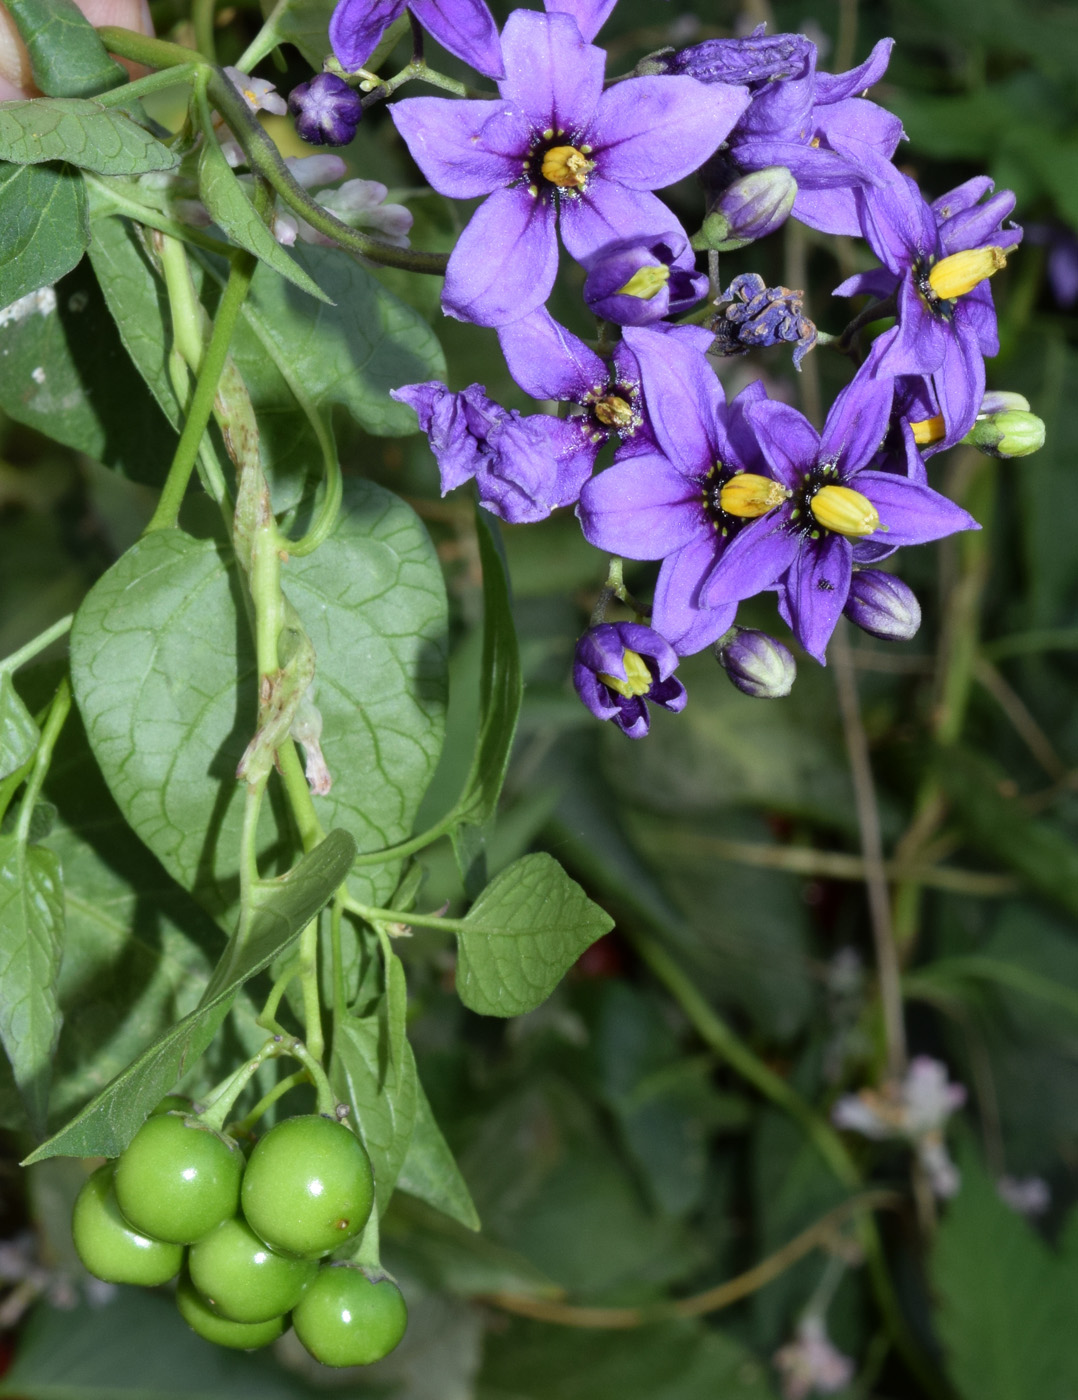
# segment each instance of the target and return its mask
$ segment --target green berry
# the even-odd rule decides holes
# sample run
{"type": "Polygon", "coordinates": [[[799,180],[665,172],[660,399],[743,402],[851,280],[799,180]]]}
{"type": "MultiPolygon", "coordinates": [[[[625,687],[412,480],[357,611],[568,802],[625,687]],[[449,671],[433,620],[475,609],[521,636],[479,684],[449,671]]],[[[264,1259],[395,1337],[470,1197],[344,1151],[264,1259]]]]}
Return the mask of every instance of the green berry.
{"type": "Polygon", "coordinates": [[[158,1116],[172,1111],[191,1114],[194,1107],[192,1100],[185,1096],[177,1094],[168,1094],[161,1099],[153,1109],[150,1116],[158,1116]]]}
{"type": "Polygon", "coordinates": [[[180,1244],[197,1242],[236,1212],[244,1158],[235,1143],[193,1117],[170,1112],[148,1118],[117,1162],[114,1181],[116,1197],[124,1217],[137,1229],[155,1238],[180,1244]]]}
{"type": "Polygon", "coordinates": [[[287,1257],[269,1248],[240,1217],[229,1219],[190,1249],[188,1262],[191,1281],[218,1314],[233,1321],[251,1323],[268,1321],[292,1309],[316,1274],[318,1266],[316,1260],[287,1257]]]}
{"type": "Polygon", "coordinates": [[[255,1233],[272,1247],[286,1253],[307,1257],[322,1257],[361,1232],[368,1219],[373,1201],[373,1176],[368,1155],[356,1136],[340,1122],[314,1114],[287,1119],[274,1126],[254,1148],[245,1172],[242,1193],[242,1211],[255,1233]]]}
{"type": "Polygon", "coordinates": [[[113,1167],[110,1163],[97,1169],[84,1184],[75,1202],[72,1221],[72,1232],[75,1248],[85,1267],[96,1277],[109,1282],[156,1286],[174,1277],[182,1264],[183,1250],[180,1245],[149,1238],[133,1229],[121,1215],[112,1187],[113,1167]]]}
{"type": "Polygon", "coordinates": [[[339,1367],[370,1364],[381,1359],[394,1349],[404,1335],[407,1323],[407,1308],[399,1288],[389,1277],[371,1278],[357,1265],[334,1264],[322,1267],[295,1309],[292,1320],[297,1336],[311,1355],[325,1365],[339,1367]]]}
{"type": "Polygon", "coordinates": [[[286,1323],[285,1316],[280,1316],[256,1323],[237,1322],[221,1317],[198,1292],[188,1277],[184,1276],[178,1285],[176,1300],[180,1313],[191,1328],[202,1337],[221,1346],[238,1349],[249,1350],[267,1345],[283,1333],[286,1323]]]}

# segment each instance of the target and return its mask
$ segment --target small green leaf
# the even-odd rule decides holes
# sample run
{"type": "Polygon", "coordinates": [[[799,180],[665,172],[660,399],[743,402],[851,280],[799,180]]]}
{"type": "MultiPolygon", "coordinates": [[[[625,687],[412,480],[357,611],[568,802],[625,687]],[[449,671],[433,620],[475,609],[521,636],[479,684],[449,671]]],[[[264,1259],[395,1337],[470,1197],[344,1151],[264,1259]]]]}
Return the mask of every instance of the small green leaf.
{"type": "Polygon", "coordinates": [[[84,181],[77,172],[64,167],[15,165],[2,162],[0,166],[0,305],[5,309],[0,320],[0,339],[4,338],[8,326],[45,308],[41,301],[19,307],[12,305],[40,289],[49,287],[78,263],[90,242],[84,181]]]}
{"type": "Polygon", "coordinates": [[[406,1157],[397,1179],[398,1189],[421,1200],[471,1231],[480,1230],[480,1220],[466,1183],[437,1123],[422,1084],[416,1079],[417,1104],[413,1132],[406,1157]]]}
{"type": "Polygon", "coordinates": [[[43,93],[53,97],[89,97],[112,88],[126,81],[125,70],[109,56],[95,29],[73,0],[7,0],[6,7],[16,24],[29,53],[34,82],[43,93]]]}
{"type": "Polygon", "coordinates": [[[346,1015],[335,1023],[333,1058],[330,1070],[331,1081],[339,1095],[351,1105],[354,1125],[365,1146],[374,1168],[378,1212],[386,1209],[407,1154],[415,1121],[417,1077],[411,1048],[406,1040],[399,1070],[390,1060],[388,1027],[383,1005],[378,1004],[371,1013],[362,1017],[346,1015]]]}
{"type": "Polygon", "coordinates": [[[283,249],[261,219],[225,158],[216,140],[206,137],[199,161],[199,189],[203,202],[216,223],[232,240],[300,289],[322,302],[328,302],[329,298],[283,249]]]}
{"type": "Polygon", "coordinates": [[[482,893],[464,918],[465,929],[459,933],[459,955],[456,983],[459,996],[468,1008],[487,1015],[516,1016],[536,1008],[548,997],[567,970],[587,947],[613,927],[611,916],[591,901],[550,855],[541,853],[525,856],[502,871],[482,893]]]}
{"type": "Polygon", "coordinates": [[[40,735],[38,727],[15,689],[10,672],[0,670],[0,780],[7,777],[25,764],[35,751],[40,735]]]}
{"type": "Polygon", "coordinates": [[[0,1038],[12,1066],[15,1079],[36,1130],[43,1128],[47,1108],[51,1059],[60,1031],[61,1017],[55,994],[63,943],[64,911],[60,864],[53,852],[24,843],[13,836],[0,837],[0,1038]]]}
{"type": "Polygon", "coordinates": [[[406,1026],[407,1004],[407,991],[405,974],[400,958],[391,953],[386,967],[386,1009],[388,1036],[387,1044],[390,1065],[398,1071],[404,1062],[407,1040],[406,1026]]]}
{"type": "Polygon", "coordinates": [[[273,0],[261,0],[263,15],[272,22],[273,31],[279,42],[290,42],[299,50],[310,66],[319,70],[330,47],[328,33],[329,22],[337,0],[289,0],[284,5],[273,0]]]}
{"type": "Polygon", "coordinates": [[[107,108],[85,98],[40,98],[0,103],[0,160],[32,165],[47,161],[65,161],[96,173],[108,175],[133,175],[175,168],[179,161],[176,153],[118,109],[107,108]]]}
{"type": "Polygon", "coordinates": [[[233,940],[226,949],[196,1010],[165,1032],[78,1115],[26,1159],[27,1163],[58,1155],[115,1157],[122,1151],[159,1098],[172,1087],[179,1076],[203,1053],[228,1011],[238,989],[281,954],[324,905],[344,879],[355,856],[355,843],[346,832],[335,830],[261,896],[242,947],[233,940]]]}

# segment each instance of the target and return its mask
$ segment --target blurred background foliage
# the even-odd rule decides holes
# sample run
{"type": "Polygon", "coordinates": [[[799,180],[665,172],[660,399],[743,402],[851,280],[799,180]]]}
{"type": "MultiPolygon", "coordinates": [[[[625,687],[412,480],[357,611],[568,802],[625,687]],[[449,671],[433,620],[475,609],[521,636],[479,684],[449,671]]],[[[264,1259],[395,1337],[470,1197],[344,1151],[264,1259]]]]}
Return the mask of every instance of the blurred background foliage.
{"type": "MultiPolygon", "coordinates": [[[[882,1080],[884,1059],[861,843],[835,675],[856,676],[894,898],[911,1051],[942,1059],[971,1095],[955,1131],[964,1188],[936,1217],[901,1148],[849,1141],[865,1181],[900,1193],[880,1223],[897,1296],[932,1374],[917,1376],[888,1342],[857,1247],[833,1232],[840,1276],[827,1319],[834,1344],[858,1360],[848,1397],[959,1394],[965,1400],[1041,1400],[1078,1394],[1078,1075],[1078,548],[1078,482],[1072,445],[1078,434],[1078,6],[1011,0],[794,0],[689,8],[622,0],[603,33],[618,72],[652,49],[768,25],[811,35],[827,72],[851,67],[885,34],[897,40],[889,72],[873,96],[902,116],[909,139],[897,158],[932,198],[983,171],[1016,192],[1026,242],[994,284],[1003,344],[988,385],[1023,392],[1047,425],[1047,446],[1033,458],[1002,464],[960,448],[932,462],[933,480],[982,520],[981,533],[902,553],[900,566],[925,608],[920,636],[901,646],[857,636],[826,671],[805,658],[789,700],[756,702],[732,690],[708,653],[682,667],[690,702],[682,717],[655,712],[650,739],[634,746],[582,710],[569,685],[571,655],[606,573],[570,513],[503,533],[528,689],[503,811],[480,852],[490,875],[528,849],[550,849],[618,919],[543,1008],[507,1026],[470,1015],[453,996],[451,950],[427,931],[398,943],[410,985],[409,1024],[424,1084],[484,1221],[479,1237],[400,1193],[387,1228],[386,1257],[409,1296],[413,1321],[399,1352],[365,1374],[313,1375],[300,1358],[226,1355],[195,1339],[162,1298],[124,1289],[105,1306],[79,1284],[66,1216],[84,1172],[79,1162],[48,1161],[23,1180],[15,1165],[26,1146],[9,1086],[0,1082],[6,1136],[0,1276],[13,1284],[0,1318],[22,1324],[19,1356],[0,1393],[32,1397],[304,1397],[332,1390],[419,1400],[763,1400],[780,1389],[771,1360],[832,1264],[818,1249],[718,1312],[617,1328],[588,1326],[575,1309],[640,1307],[702,1293],[780,1248],[851,1194],[795,1122],[731,1066],[721,1029],[825,1117],[837,1095],[882,1080]],[[1005,1175],[1046,1182],[1051,1205],[1031,1224],[1002,1202],[995,1185],[1005,1175]],[[517,1315],[536,1303],[563,1310],[558,1323],[517,1315]]],[[[59,314],[0,329],[0,654],[7,654],[70,609],[146,524],[175,437],[126,357],[87,261],[57,287],[59,314]],[[40,362],[43,336],[62,336],[75,395],[27,393],[16,365],[40,362]]],[[[95,858],[64,868],[80,954],[64,964],[66,1015],[52,1111],[59,1122],[199,995],[218,936],[213,925],[126,832],[70,725],[51,785],[63,830],[96,830],[95,858]]],[[[346,472],[372,477],[408,498],[432,532],[447,574],[453,621],[449,742],[423,813],[437,816],[456,792],[470,753],[480,652],[480,575],[469,500],[443,499],[424,439],[365,437],[341,413],[336,422],[346,472]]],[[[745,270],[807,290],[807,313],[832,333],[843,328],[830,288],[872,259],[864,247],[794,227],[723,260],[722,282],[745,270]]],[[[469,211],[423,192],[384,112],[366,121],[347,157],[355,174],[382,180],[415,210],[414,245],[448,250],[469,211]]],[[[435,281],[377,274],[431,323],[446,349],[452,388],[479,381],[498,402],[525,408],[500,359],[494,333],[440,319],[435,281]]],[[[756,375],[818,420],[848,372],[817,351],[798,380],[778,350],[723,366],[728,395],[756,375]]],[[[449,843],[424,856],[423,908],[466,896],[449,843]]],[[[260,21],[253,5],[219,7],[219,58],[232,62],[260,21]]],[[[552,311],[584,335],[579,270],[566,266],[552,311]]],[[[186,6],[153,4],[159,32],[184,40],[186,6]]],[[[684,224],[698,226],[701,196],[691,180],[671,193],[684,224]]],[[[738,620],[782,631],[766,598],[738,620]]],[[[216,1063],[233,1058],[250,1011],[237,1016],[216,1063]]],[[[655,568],[633,565],[627,581],[646,596],[655,568]]],[[[283,92],[308,73],[291,48],[283,92]]],[[[288,150],[284,119],[269,122],[288,150]]]]}

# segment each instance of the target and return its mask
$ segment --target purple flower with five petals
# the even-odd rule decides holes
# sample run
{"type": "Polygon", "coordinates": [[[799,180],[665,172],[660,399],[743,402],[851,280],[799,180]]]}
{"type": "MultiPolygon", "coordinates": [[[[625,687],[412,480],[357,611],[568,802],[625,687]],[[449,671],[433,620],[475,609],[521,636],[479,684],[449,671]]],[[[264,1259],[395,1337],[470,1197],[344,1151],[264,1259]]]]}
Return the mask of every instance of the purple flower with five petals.
{"type": "Polygon", "coordinates": [[[385,31],[409,8],[416,20],[444,47],[483,74],[495,78],[502,77],[504,70],[496,24],[484,0],[339,0],[329,23],[329,37],[335,56],[345,69],[354,71],[362,67],[375,51],[385,31]]]}
{"type": "Polygon", "coordinates": [[[861,562],[865,546],[869,561],[879,557],[875,547],[925,543],[961,530],[979,528],[970,515],[919,480],[870,467],[888,428],[894,382],[871,378],[862,371],[836,398],[820,435],[797,409],[761,398],[745,410],[773,475],[784,486],[787,499],[773,513],[752,522],[731,540],[702,591],[702,601],[718,609],[779,584],[780,610],[806,651],[820,661],[849,594],[853,562],[861,562]]]}
{"type": "Polygon", "coordinates": [[[649,328],[625,331],[625,341],[637,358],[654,433],[661,450],[618,461],[583,487],[578,512],[586,538],[600,549],[634,559],[662,559],[653,606],[653,623],[681,655],[694,654],[716,641],[732,626],[737,601],[712,605],[704,595],[717,562],[750,521],[784,501],[786,490],[773,480],[746,416],[747,406],[765,397],[762,385],[757,380],[728,405],[709,361],[697,346],[649,328]]]}
{"type": "Polygon", "coordinates": [[[680,658],[664,638],[643,623],[601,623],[593,627],[578,640],[574,658],[573,683],[582,702],[598,718],[612,721],[628,738],[638,739],[646,736],[651,725],[647,700],[673,712],[680,712],[687,701],[683,684],[673,675],[680,658]]]}
{"type": "Polygon", "coordinates": [[[929,205],[912,179],[900,175],[891,184],[865,191],[863,198],[864,235],[885,267],[849,278],[834,293],[841,296],[872,295],[897,298],[898,324],[875,341],[871,357],[872,372],[880,377],[916,375],[930,376],[950,442],[965,435],[976,418],[985,388],[984,358],[999,353],[998,330],[988,277],[1006,262],[1006,253],[1021,241],[1022,230],[1001,225],[1016,201],[1009,190],[991,196],[992,182],[986,176],[973,179],[929,205]]]}
{"type": "Polygon", "coordinates": [[[414,98],[393,104],[392,116],[420,169],[437,192],[456,199],[489,196],[471,217],[449,260],[442,304],[448,315],[490,326],[506,325],[544,304],[558,270],[557,228],[570,254],[580,262],[613,240],[668,229],[670,213],[651,191],[677,181],[699,167],[725,137],[749,100],[744,88],[703,85],[688,77],[639,77],[603,89],[605,52],[585,42],[572,16],[517,10],[510,15],[501,38],[506,70],[497,101],[414,98]]]}

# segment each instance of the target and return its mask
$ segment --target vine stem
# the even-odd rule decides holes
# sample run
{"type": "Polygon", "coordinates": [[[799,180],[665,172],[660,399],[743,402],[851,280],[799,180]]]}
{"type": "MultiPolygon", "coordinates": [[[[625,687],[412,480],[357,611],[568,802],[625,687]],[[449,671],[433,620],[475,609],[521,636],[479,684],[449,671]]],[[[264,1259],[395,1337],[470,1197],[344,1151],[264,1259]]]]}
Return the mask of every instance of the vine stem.
{"type": "Polygon", "coordinates": [[[69,677],[64,676],[59,685],[50,706],[26,785],[15,833],[18,842],[24,845],[28,840],[33,811],[50,766],[55,746],[72,704],[72,695],[69,677]]]}
{"type": "Polygon", "coordinates": [[[0,673],[12,673],[44,650],[55,641],[64,636],[71,628],[75,614],[68,614],[32,639],[0,662],[0,673]]]}

